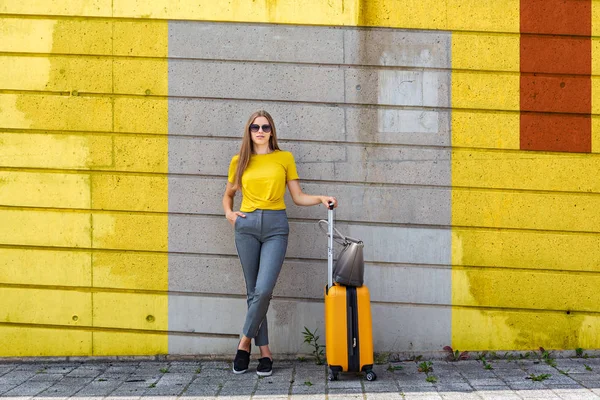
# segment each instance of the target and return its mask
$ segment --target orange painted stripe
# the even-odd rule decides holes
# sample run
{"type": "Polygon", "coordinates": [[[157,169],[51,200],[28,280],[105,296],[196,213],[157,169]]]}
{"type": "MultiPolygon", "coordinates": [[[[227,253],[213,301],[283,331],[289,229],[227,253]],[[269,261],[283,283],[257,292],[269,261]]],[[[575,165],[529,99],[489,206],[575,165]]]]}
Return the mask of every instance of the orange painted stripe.
{"type": "Polygon", "coordinates": [[[592,127],[591,123],[592,93],[591,71],[592,67],[592,44],[591,40],[592,14],[592,0],[521,0],[521,17],[520,67],[521,71],[520,88],[521,113],[520,126],[520,148],[526,150],[558,151],[567,152],[591,152],[592,127]]]}

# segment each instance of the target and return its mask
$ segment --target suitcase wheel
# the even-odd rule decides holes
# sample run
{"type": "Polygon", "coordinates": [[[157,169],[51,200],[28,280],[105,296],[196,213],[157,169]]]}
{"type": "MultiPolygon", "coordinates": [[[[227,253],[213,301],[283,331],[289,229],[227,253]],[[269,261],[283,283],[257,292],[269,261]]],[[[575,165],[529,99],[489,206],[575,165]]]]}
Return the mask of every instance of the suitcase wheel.
{"type": "Polygon", "coordinates": [[[328,380],[331,381],[337,381],[338,379],[338,373],[330,372],[329,371],[328,380]]]}
{"type": "Polygon", "coordinates": [[[374,381],[378,378],[377,377],[374,371],[371,370],[366,373],[366,377],[367,381],[374,381]]]}

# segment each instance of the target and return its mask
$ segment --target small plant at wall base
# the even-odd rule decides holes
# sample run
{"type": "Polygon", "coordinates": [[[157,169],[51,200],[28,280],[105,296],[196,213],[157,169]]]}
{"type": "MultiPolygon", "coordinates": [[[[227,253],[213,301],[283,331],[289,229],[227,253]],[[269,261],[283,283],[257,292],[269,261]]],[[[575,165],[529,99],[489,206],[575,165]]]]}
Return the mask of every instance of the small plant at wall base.
{"type": "Polygon", "coordinates": [[[425,361],[418,364],[418,371],[424,373],[428,374],[428,373],[433,371],[433,363],[430,361],[425,361]]]}
{"type": "Polygon", "coordinates": [[[325,346],[319,344],[318,341],[320,337],[317,334],[317,328],[313,333],[306,327],[304,327],[303,335],[304,337],[304,343],[306,343],[313,347],[312,354],[315,356],[317,365],[322,365],[324,362],[324,350],[325,346]]]}
{"type": "Polygon", "coordinates": [[[453,361],[466,360],[470,358],[468,351],[466,351],[460,352],[459,350],[455,350],[450,346],[446,346],[442,348],[447,354],[448,352],[447,359],[449,361],[453,361]]]}
{"type": "Polygon", "coordinates": [[[540,382],[550,378],[552,376],[549,374],[544,374],[536,375],[532,373],[525,379],[529,379],[533,381],[540,382]]]}
{"type": "Polygon", "coordinates": [[[541,357],[546,364],[552,367],[556,367],[557,365],[555,360],[551,356],[549,352],[547,351],[542,347],[540,347],[541,357]]]}

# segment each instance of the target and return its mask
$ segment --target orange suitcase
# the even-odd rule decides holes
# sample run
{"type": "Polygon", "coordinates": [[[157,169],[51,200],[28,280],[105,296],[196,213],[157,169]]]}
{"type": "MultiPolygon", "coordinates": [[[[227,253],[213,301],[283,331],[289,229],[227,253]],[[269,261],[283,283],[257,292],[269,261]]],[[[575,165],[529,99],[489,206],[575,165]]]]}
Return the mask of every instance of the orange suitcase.
{"type": "Polygon", "coordinates": [[[372,381],[376,379],[376,375],[373,369],[373,351],[372,324],[369,289],[365,286],[358,287],[344,286],[333,282],[333,209],[331,205],[328,212],[328,225],[329,229],[328,236],[328,284],[325,288],[325,312],[326,356],[329,369],[329,380],[337,380],[339,372],[365,372],[367,381],[372,381]]]}

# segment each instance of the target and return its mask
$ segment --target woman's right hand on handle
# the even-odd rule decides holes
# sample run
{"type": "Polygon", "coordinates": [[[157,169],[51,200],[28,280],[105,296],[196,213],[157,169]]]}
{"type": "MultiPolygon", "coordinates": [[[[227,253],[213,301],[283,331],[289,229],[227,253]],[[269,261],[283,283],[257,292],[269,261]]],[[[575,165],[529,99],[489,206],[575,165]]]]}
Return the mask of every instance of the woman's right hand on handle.
{"type": "Polygon", "coordinates": [[[235,220],[239,217],[245,218],[246,216],[245,214],[239,211],[231,211],[226,214],[226,217],[232,226],[236,225],[235,224],[235,220]]]}

